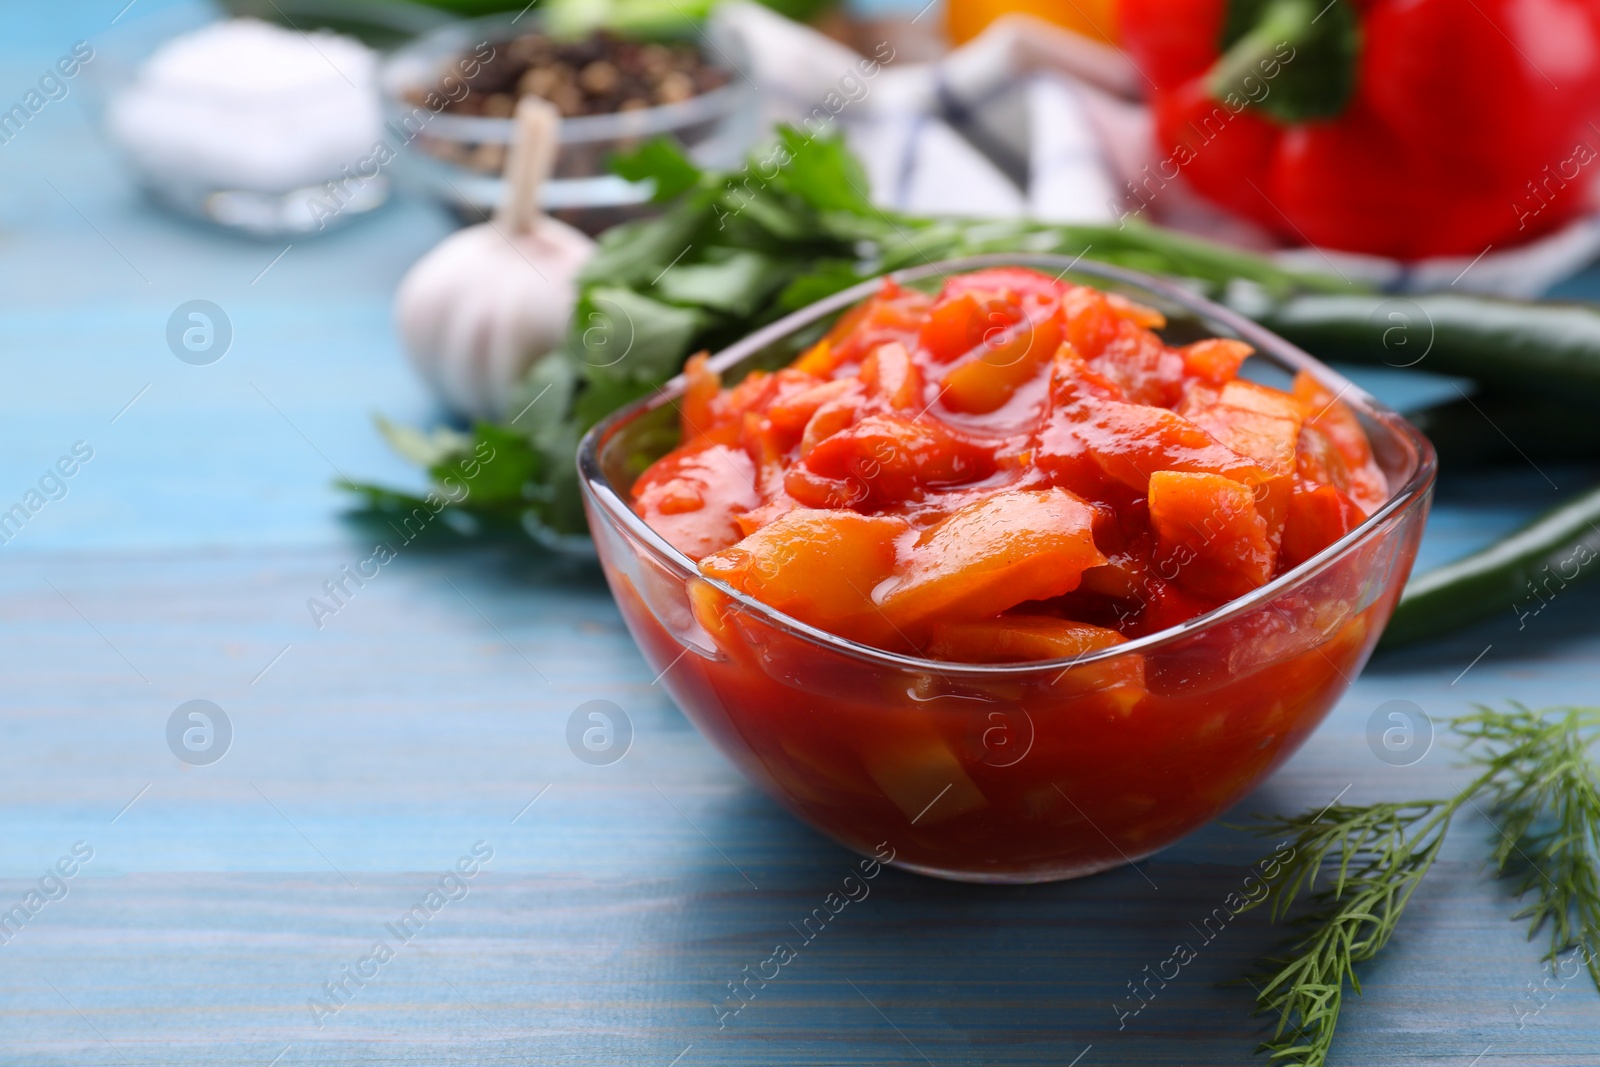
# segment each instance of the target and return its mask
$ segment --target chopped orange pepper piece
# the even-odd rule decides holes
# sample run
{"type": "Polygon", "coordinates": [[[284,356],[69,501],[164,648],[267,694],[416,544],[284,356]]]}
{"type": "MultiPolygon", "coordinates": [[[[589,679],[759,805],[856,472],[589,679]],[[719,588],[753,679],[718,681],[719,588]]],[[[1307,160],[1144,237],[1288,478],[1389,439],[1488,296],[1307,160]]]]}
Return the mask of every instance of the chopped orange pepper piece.
{"type": "Polygon", "coordinates": [[[1196,472],[1162,471],[1151,474],[1149,485],[1150,520],[1156,534],[1158,559],[1175,573],[1177,582],[1198,594],[1229,599],[1240,596],[1271,580],[1277,554],[1269,539],[1267,524],[1258,512],[1252,488],[1220,475],[1196,472]]]}
{"type": "Polygon", "coordinates": [[[943,376],[941,402],[950,410],[974,414],[993,412],[1007,403],[1022,384],[1034,378],[1042,366],[1049,362],[1061,343],[1060,319],[1053,309],[1038,320],[1019,323],[991,342],[985,342],[967,358],[943,376]]]}
{"type": "Polygon", "coordinates": [[[873,589],[894,571],[897,539],[909,526],[899,518],[865,516],[849,510],[794,509],[731,546],[700,561],[701,572],[804,622],[842,635],[880,640],[888,628],[871,597],[873,589]]]}
{"type": "Polygon", "coordinates": [[[1368,516],[1388,498],[1387,480],[1376,462],[1369,442],[1354,413],[1334,394],[1308,373],[1303,371],[1296,376],[1293,387],[1293,396],[1302,402],[1307,412],[1307,423],[1326,436],[1346,461],[1349,483],[1348,496],[1368,516]]]}
{"type": "Polygon", "coordinates": [[[713,576],[811,624],[881,647],[983,663],[1069,657],[1081,643],[1152,634],[1253,590],[1337,541],[1383,503],[1389,489],[1360,422],[1339,396],[1305,373],[1288,393],[1237,377],[1250,345],[1217,337],[1173,348],[1157,333],[1166,323],[1159,309],[1024,268],[1005,267],[952,276],[937,296],[891,282],[844,314],[787,369],[755,372],[725,389],[702,353],[688,362],[681,400],[682,444],[649,468],[634,485],[634,506],[651,526],[713,576]]]}
{"type": "Polygon", "coordinates": [[[910,633],[933,621],[990,616],[1025,601],[1048,599],[1076,589],[1083,571],[1106,561],[1092,537],[1093,508],[1063,489],[1037,491],[1005,490],[963,507],[921,534],[907,554],[906,564],[879,595],[885,613],[899,629],[910,633]]]}

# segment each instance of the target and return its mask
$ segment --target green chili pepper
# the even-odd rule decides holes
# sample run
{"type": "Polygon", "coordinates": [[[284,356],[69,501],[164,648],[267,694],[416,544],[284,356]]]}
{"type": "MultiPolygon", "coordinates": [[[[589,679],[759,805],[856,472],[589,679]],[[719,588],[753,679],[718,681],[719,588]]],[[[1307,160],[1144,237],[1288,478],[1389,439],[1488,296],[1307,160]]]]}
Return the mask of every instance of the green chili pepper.
{"type": "Polygon", "coordinates": [[[1600,554],[1600,491],[1597,487],[1549,511],[1489,548],[1411,579],[1379,644],[1384,649],[1434,637],[1510,610],[1523,626],[1555,596],[1600,569],[1595,563],[1600,554]]]}
{"type": "Polygon", "coordinates": [[[1234,295],[1235,308],[1321,359],[1418,369],[1472,378],[1493,391],[1541,395],[1565,401],[1600,400],[1600,308],[1581,304],[1536,303],[1456,294],[1422,294],[1413,297],[1309,294],[1274,303],[1246,290],[1234,295]]]}

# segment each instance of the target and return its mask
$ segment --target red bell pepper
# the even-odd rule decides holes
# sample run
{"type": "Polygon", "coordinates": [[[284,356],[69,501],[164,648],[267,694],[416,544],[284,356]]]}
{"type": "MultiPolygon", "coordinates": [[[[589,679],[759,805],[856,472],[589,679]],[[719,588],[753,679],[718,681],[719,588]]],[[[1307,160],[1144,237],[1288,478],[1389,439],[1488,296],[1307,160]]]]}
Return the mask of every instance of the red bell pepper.
{"type": "Polygon", "coordinates": [[[1487,248],[1520,243],[1563,224],[1587,207],[1595,173],[1600,171],[1600,0],[1122,0],[1121,40],[1149,83],[1163,157],[1128,190],[1144,205],[1179,175],[1205,197],[1293,241],[1407,259],[1444,255],[1476,256],[1487,248]]]}

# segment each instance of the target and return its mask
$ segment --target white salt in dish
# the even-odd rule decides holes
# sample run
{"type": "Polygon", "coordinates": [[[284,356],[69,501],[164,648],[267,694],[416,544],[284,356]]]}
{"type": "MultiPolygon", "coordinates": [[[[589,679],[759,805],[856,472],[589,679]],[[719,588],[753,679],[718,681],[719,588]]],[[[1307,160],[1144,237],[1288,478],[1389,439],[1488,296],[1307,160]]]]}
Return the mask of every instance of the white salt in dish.
{"type": "Polygon", "coordinates": [[[384,138],[374,54],[357,40],[325,32],[303,33],[245,17],[215,23],[165,42],[139,69],[133,80],[109,103],[108,129],[153,194],[170,205],[218,222],[263,234],[312,233],[379,206],[387,196],[388,180],[381,167],[393,153],[376,152],[384,138]]]}

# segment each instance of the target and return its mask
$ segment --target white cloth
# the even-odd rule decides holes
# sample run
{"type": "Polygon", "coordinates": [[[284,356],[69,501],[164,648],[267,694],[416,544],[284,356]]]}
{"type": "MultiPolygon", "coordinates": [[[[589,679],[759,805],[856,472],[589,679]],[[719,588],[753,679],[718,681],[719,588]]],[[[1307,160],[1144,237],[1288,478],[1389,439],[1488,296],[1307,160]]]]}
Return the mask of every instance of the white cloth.
{"type": "MultiPolygon", "coordinates": [[[[1028,16],[1011,15],[998,20],[977,38],[933,63],[897,63],[887,44],[869,58],[749,0],[730,0],[716,8],[713,32],[732,49],[763,97],[766,121],[797,123],[818,133],[837,122],[866,168],[875,202],[907,212],[988,217],[1028,216],[1056,222],[1111,223],[1138,203],[1124,195],[1146,166],[1159,163],[1149,110],[1139,100],[1146,82],[1120,52],[1028,16]]],[[[1400,293],[1451,288],[1516,296],[1535,296],[1600,256],[1600,212],[1532,243],[1471,257],[1431,259],[1412,263],[1314,248],[1286,246],[1261,228],[1215,209],[1184,186],[1181,177],[1154,196],[1143,218],[1275,255],[1284,265],[1345,275],[1400,293]]]]}
{"type": "Polygon", "coordinates": [[[894,117],[851,123],[846,129],[849,146],[863,160],[875,201],[913,214],[1000,217],[1024,215],[1027,204],[1019,189],[985,157],[977,152],[948,125],[932,116],[894,117]]]}

